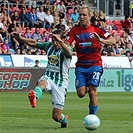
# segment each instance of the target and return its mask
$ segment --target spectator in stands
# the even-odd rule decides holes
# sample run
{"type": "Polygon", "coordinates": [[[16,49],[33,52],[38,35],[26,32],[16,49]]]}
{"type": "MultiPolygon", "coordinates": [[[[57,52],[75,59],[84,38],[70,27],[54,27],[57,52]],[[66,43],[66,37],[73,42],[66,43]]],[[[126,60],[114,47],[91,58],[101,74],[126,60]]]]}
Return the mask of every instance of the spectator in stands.
{"type": "Polygon", "coordinates": [[[21,53],[21,51],[19,47],[18,49],[17,47],[16,52],[15,54],[20,55],[21,53]]]}
{"type": "Polygon", "coordinates": [[[54,26],[58,24],[59,24],[59,18],[60,20],[59,13],[58,11],[55,11],[51,14],[53,15],[54,23],[53,22],[54,26]]]}
{"type": "Polygon", "coordinates": [[[95,9],[93,12],[93,16],[91,18],[91,23],[98,25],[99,25],[99,16],[97,11],[95,9]]]}
{"type": "Polygon", "coordinates": [[[32,36],[30,32],[31,32],[29,28],[30,27],[26,27],[26,30],[24,34],[22,35],[27,38],[32,38],[32,36]]]}
{"type": "Polygon", "coordinates": [[[27,49],[26,54],[28,55],[32,55],[32,53],[31,49],[27,49]]]}
{"type": "Polygon", "coordinates": [[[100,10],[99,13],[99,25],[103,27],[105,30],[106,26],[106,21],[105,16],[102,10],[100,10]]]}
{"type": "Polygon", "coordinates": [[[114,31],[112,34],[112,35],[115,39],[117,42],[120,38],[120,37],[117,33],[117,31],[114,31]]]}
{"type": "Polygon", "coordinates": [[[121,43],[125,45],[127,43],[129,43],[128,36],[129,35],[125,32],[124,31],[121,37],[120,36],[121,43]]]}
{"type": "Polygon", "coordinates": [[[39,7],[39,11],[37,11],[38,20],[43,23],[41,24],[44,24],[43,27],[45,27],[45,26],[44,22],[45,24],[44,18],[45,20],[45,12],[43,10],[43,6],[41,4],[39,7]]]}
{"type": "Polygon", "coordinates": [[[19,9],[16,5],[15,3],[10,3],[10,13],[13,12],[20,10],[19,9]]]}
{"type": "Polygon", "coordinates": [[[57,11],[64,13],[66,12],[66,8],[64,2],[64,0],[60,0],[60,2],[57,6],[57,11]]]}
{"type": "Polygon", "coordinates": [[[47,11],[48,10],[49,10],[50,5],[50,1],[48,0],[44,0],[43,4],[41,5],[45,8],[44,9],[45,14],[47,11]]]}
{"type": "Polygon", "coordinates": [[[53,12],[57,11],[57,6],[56,1],[53,1],[53,2],[50,7],[50,11],[53,15],[53,12]]]}
{"type": "Polygon", "coordinates": [[[45,19],[45,26],[46,30],[50,30],[52,23],[54,23],[54,21],[53,17],[50,12],[50,10],[47,10],[45,16],[44,21],[45,19]]]}
{"type": "Polygon", "coordinates": [[[132,53],[132,50],[129,43],[126,43],[125,47],[124,51],[125,49],[125,55],[127,51],[131,51],[129,52],[132,53]]]}
{"type": "Polygon", "coordinates": [[[70,16],[70,20],[71,19],[73,23],[77,24],[78,22],[79,15],[78,10],[77,6],[76,8],[75,6],[74,11],[70,16]]]}
{"type": "Polygon", "coordinates": [[[68,33],[70,29],[74,26],[76,25],[74,24],[73,24],[71,19],[70,19],[66,21],[66,24],[69,29],[68,28],[68,33]]]}
{"type": "Polygon", "coordinates": [[[129,33],[129,32],[132,27],[132,22],[130,17],[129,16],[125,16],[125,19],[123,23],[123,27],[125,32],[128,33],[129,33]]]}
{"type": "Polygon", "coordinates": [[[48,42],[49,40],[49,35],[47,31],[44,31],[42,35],[42,41],[44,42],[48,42]]]}
{"type": "Polygon", "coordinates": [[[114,54],[112,46],[108,45],[104,45],[104,51],[107,52],[107,56],[114,56],[114,54]]]}
{"type": "Polygon", "coordinates": [[[26,11],[25,7],[23,7],[19,15],[21,26],[22,24],[22,28],[27,27],[29,27],[28,17],[28,13],[26,13],[26,11]]]}
{"type": "Polygon", "coordinates": [[[113,29],[112,25],[112,21],[110,20],[106,20],[105,29],[110,33],[111,33],[113,29]]]}
{"type": "Polygon", "coordinates": [[[0,42],[3,37],[4,39],[7,35],[7,31],[4,31],[1,27],[0,30],[0,42]],[[1,37],[2,35],[2,38],[1,37]]]}
{"type": "Polygon", "coordinates": [[[111,49],[113,49],[114,56],[121,56],[121,52],[119,48],[119,44],[117,43],[113,45],[115,46],[111,49]]]}
{"type": "Polygon", "coordinates": [[[9,25],[8,29],[8,33],[10,33],[16,31],[17,28],[21,28],[19,24],[17,23],[15,19],[14,19],[10,25],[9,25]]]}
{"type": "Polygon", "coordinates": [[[38,17],[36,11],[36,9],[32,7],[31,11],[28,16],[29,24],[30,29],[31,28],[36,27],[43,28],[43,23],[41,22],[39,22],[38,17]]]}
{"type": "Polygon", "coordinates": [[[3,20],[3,24],[7,26],[9,26],[7,25],[12,23],[9,13],[8,15],[8,8],[3,5],[3,7],[1,4],[2,8],[3,20]]]}
{"type": "Polygon", "coordinates": [[[40,55],[41,54],[41,50],[40,49],[36,49],[35,54],[36,55],[40,55]]]}
{"type": "Polygon", "coordinates": [[[32,38],[37,41],[38,39],[42,41],[42,37],[40,33],[40,28],[36,28],[34,34],[33,32],[32,38]]]}
{"type": "Polygon", "coordinates": [[[9,39],[5,38],[3,44],[1,46],[2,50],[4,54],[8,54],[10,50],[9,46],[8,45],[8,40],[9,39]]]}
{"type": "Polygon", "coordinates": [[[126,51],[125,55],[128,57],[130,62],[133,61],[133,56],[132,56],[130,51],[126,51]]]}
{"type": "Polygon", "coordinates": [[[10,48],[11,50],[13,48],[12,45],[11,37],[10,34],[7,33],[6,37],[3,37],[8,39],[8,45],[10,48]]]}
{"type": "Polygon", "coordinates": [[[56,25],[55,28],[62,30],[65,32],[66,32],[70,29],[69,28],[66,23],[66,19],[65,21],[64,16],[61,12],[59,15],[60,19],[59,20],[59,24],[56,25]]]}
{"type": "Polygon", "coordinates": [[[108,56],[114,56],[114,52],[113,51],[109,51],[108,56]]]}
{"type": "Polygon", "coordinates": [[[33,67],[39,67],[39,60],[35,60],[35,66],[33,67]]]}
{"type": "Polygon", "coordinates": [[[2,21],[2,17],[0,15],[0,28],[3,29],[4,27],[4,25],[2,21]]]}
{"type": "Polygon", "coordinates": [[[17,22],[19,25],[20,22],[18,12],[16,9],[13,13],[13,15],[11,17],[11,21],[16,20],[16,24],[17,22]]]}
{"type": "Polygon", "coordinates": [[[133,31],[131,30],[130,30],[128,35],[128,39],[130,46],[130,51],[132,51],[133,43],[133,31]]]}

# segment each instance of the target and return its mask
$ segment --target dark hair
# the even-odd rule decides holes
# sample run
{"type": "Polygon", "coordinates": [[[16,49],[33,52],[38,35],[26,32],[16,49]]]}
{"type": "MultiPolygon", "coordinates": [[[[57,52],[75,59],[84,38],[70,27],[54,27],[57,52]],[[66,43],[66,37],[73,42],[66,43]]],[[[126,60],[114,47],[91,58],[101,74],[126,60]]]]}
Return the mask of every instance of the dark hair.
{"type": "Polygon", "coordinates": [[[64,38],[64,32],[61,30],[56,30],[51,33],[60,35],[61,38],[64,38]]]}
{"type": "Polygon", "coordinates": [[[35,60],[35,62],[39,62],[39,60],[35,60]]]}

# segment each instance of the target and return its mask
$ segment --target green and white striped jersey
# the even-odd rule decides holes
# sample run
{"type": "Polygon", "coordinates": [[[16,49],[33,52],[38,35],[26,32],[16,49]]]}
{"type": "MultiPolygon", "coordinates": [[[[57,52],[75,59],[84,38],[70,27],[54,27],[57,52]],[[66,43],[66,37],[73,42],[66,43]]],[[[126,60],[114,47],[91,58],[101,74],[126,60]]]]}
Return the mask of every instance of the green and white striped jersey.
{"type": "MultiPolygon", "coordinates": [[[[53,81],[53,82],[59,86],[66,88],[67,88],[69,80],[69,70],[72,57],[70,58],[67,57],[64,52],[63,49],[55,50],[51,42],[44,42],[43,44],[38,42],[36,43],[38,44],[36,44],[39,49],[41,49],[45,50],[47,54],[48,62],[45,73],[43,74],[46,75],[53,81]]],[[[70,47],[68,48],[72,51],[74,50],[70,47]]]]}

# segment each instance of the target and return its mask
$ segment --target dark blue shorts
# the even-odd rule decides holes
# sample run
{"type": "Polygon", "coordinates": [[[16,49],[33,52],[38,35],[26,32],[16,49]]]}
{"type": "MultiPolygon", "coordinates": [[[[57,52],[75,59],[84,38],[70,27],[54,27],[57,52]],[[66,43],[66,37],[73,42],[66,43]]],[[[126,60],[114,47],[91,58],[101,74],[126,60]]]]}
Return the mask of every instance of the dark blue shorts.
{"type": "Polygon", "coordinates": [[[92,86],[98,87],[100,82],[100,79],[103,73],[103,68],[100,66],[94,66],[87,68],[81,67],[77,67],[75,70],[76,79],[75,82],[76,88],[78,88],[84,86],[89,86],[89,84],[94,85],[92,86]]]}

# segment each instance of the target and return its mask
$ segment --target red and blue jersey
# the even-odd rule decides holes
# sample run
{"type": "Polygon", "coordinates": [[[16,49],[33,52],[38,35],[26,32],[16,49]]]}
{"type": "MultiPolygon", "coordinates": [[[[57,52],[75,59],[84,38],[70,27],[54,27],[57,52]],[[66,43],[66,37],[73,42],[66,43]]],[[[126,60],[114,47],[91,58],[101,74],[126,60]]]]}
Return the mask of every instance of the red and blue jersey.
{"type": "Polygon", "coordinates": [[[99,26],[91,24],[92,25],[90,25],[86,28],[81,28],[79,25],[72,28],[69,34],[69,38],[66,41],[67,43],[72,44],[72,43],[75,39],[76,44],[75,42],[75,49],[77,53],[78,60],[77,61],[76,66],[88,67],[93,66],[102,66],[102,61],[100,51],[101,47],[100,49],[100,44],[97,40],[92,37],[92,33],[94,32],[98,34],[101,38],[106,39],[108,39],[109,35],[109,33],[107,33],[104,29],[99,27],[99,26]]]}

